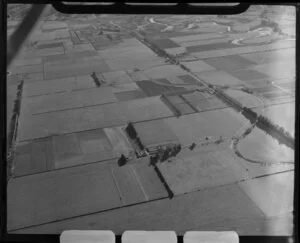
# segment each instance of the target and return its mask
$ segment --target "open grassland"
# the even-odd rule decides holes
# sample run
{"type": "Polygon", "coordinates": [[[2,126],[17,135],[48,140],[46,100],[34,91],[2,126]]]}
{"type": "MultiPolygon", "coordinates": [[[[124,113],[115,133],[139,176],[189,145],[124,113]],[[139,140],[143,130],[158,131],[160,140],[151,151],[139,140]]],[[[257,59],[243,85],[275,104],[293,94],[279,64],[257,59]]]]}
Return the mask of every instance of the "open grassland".
{"type": "Polygon", "coordinates": [[[252,160],[260,161],[264,161],[275,164],[279,162],[294,162],[294,151],[283,144],[279,144],[277,140],[268,135],[261,130],[256,127],[248,136],[239,143],[237,148],[243,156],[252,160]]]}

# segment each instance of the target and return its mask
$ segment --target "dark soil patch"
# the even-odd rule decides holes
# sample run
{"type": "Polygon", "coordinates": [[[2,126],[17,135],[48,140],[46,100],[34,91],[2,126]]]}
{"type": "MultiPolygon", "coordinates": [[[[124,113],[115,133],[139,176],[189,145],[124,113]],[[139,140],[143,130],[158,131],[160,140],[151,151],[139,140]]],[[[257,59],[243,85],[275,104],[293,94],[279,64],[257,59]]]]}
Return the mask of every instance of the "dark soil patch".
{"type": "Polygon", "coordinates": [[[126,101],[138,99],[146,97],[146,96],[142,91],[138,90],[134,90],[134,91],[123,92],[117,93],[114,95],[117,97],[118,101],[123,102],[121,101],[126,101]]]}
{"type": "Polygon", "coordinates": [[[165,38],[163,39],[150,39],[150,43],[151,42],[156,45],[160,48],[165,49],[169,48],[173,48],[180,47],[180,45],[179,45],[173,41],[169,39],[165,38]]]}
{"type": "Polygon", "coordinates": [[[208,64],[218,69],[228,71],[233,71],[238,69],[242,69],[246,68],[250,65],[257,64],[237,55],[232,55],[234,56],[221,57],[211,58],[204,61],[208,63],[208,64]]]}
{"type": "Polygon", "coordinates": [[[42,44],[37,47],[37,49],[42,49],[51,48],[62,47],[62,43],[51,43],[47,44],[42,44]]]}
{"type": "Polygon", "coordinates": [[[180,78],[184,83],[189,84],[193,84],[203,86],[203,85],[194,78],[192,76],[188,75],[181,75],[177,77],[180,78]]]}
{"type": "Polygon", "coordinates": [[[217,50],[229,48],[233,48],[237,47],[237,45],[230,43],[216,43],[214,44],[201,45],[195,46],[190,46],[186,47],[186,51],[189,53],[198,52],[214,50],[217,50]]]}
{"type": "Polygon", "coordinates": [[[181,91],[185,90],[184,88],[180,87],[176,87],[164,85],[160,85],[155,83],[151,81],[145,80],[147,81],[137,81],[136,84],[140,87],[143,92],[149,96],[156,96],[161,95],[168,92],[173,91],[181,91]]]}

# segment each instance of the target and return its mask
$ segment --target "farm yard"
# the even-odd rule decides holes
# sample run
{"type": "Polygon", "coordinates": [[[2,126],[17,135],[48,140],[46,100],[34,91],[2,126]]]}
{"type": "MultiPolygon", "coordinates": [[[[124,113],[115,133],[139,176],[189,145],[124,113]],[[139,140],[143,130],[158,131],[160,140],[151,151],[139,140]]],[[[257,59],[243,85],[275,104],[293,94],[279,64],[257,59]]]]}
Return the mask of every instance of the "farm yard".
{"type": "MultiPolygon", "coordinates": [[[[180,233],[199,228],[206,230],[235,230],[241,235],[292,235],[294,149],[257,126],[257,118],[248,118],[250,110],[272,121],[276,126],[294,136],[295,102],[295,21],[274,19],[274,7],[253,6],[243,14],[226,16],[116,15],[64,15],[49,7],[22,48],[20,53],[7,70],[7,116],[9,148],[13,158],[8,166],[7,204],[8,208],[8,229],[10,233],[37,233],[58,234],[67,229],[108,229],[119,235],[128,229],[155,230],[173,229],[180,233]],[[175,145],[180,147],[175,156],[164,152],[175,145]],[[161,159],[155,163],[151,162],[154,157],[161,159]]],[[[22,19],[25,9],[23,5],[12,5],[8,10],[11,17],[8,21],[8,37],[12,34],[22,19]]]]}

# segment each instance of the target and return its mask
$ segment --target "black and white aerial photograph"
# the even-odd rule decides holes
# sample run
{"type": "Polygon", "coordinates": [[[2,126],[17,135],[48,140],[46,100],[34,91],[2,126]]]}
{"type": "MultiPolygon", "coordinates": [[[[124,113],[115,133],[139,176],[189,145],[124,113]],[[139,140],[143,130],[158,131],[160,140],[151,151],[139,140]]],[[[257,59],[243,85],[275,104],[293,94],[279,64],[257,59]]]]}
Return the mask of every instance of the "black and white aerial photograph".
{"type": "MultiPolygon", "coordinates": [[[[7,67],[7,233],[12,234],[60,234],[65,230],[112,230],[117,236],[128,230],[171,230],[182,235],[188,231],[236,231],[239,235],[288,236],[293,235],[293,220],[295,129],[295,77],[296,9],[292,6],[266,5],[253,5],[241,14],[221,15],[63,14],[50,5],[46,5],[29,34],[25,36],[22,45],[7,67]]],[[[7,45],[10,52],[11,38],[31,9],[32,4],[7,4],[7,45]]]]}

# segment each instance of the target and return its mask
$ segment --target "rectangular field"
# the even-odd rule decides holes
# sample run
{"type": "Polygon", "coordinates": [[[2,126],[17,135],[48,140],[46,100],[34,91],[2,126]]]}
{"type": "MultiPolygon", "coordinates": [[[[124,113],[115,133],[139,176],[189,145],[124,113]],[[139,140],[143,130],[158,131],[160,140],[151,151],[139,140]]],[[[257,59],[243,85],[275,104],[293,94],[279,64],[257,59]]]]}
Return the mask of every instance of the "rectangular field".
{"type": "Polygon", "coordinates": [[[7,225],[9,230],[36,225],[72,217],[101,211],[122,206],[120,198],[112,177],[109,166],[97,163],[81,167],[76,167],[66,170],[54,171],[46,173],[33,175],[11,180],[8,185],[7,208],[8,206],[8,218],[7,225]],[[55,191],[55,196],[52,195],[55,191]]]}
{"type": "Polygon", "coordinates": [[[52,141],[48,139],[44,139],[44,140],[32,142],[33,143],[21,143],[16,146],[16,155],[14,163],[15,168],[13,171],[13,176],[20,176],[37,173],[46,171],[52,168],[53,164],[53,156],[48,156],[52,153],[51,149],[52,141]]]}
{"type": "Polygon", "coordinates": [[[143,191],[133,171],[132,166],[133,165],[126,165],[128,166],[120,167],[122,168],[116,167],[111,169],[112,171],[113,176],[115,179],[116,185],[119,191],[121,199],[123,205],[128,205],[142,202],[147,200],[146,196],[143,191]]]}
{"type": "Polygon", "coordinates": [[[131,145],[124,130],[126,128],[122,126],[123,127],[104,128],[104,131],[110,143],[111,148],[114,155],[114,156],[118,158],[123,154],[126,156],[128,156],[131,152],[135,151],[134,150],[131,145]]]}
{"type": "MultiPolygon", "coordinates": [[[[184,47],[194,46],[207,45],[208,41],[206,40],[194,40],[196,41],[192,41],[180,42],[180,45],[184,47]]],[[[211,44],[213,44],[226,43],[232,39],[233,38],[218,38],[214,39],[210,39],[209,42],[211,44]]]]}
{"type": "Polygon", "coordinates": [[[163,49],[170,48],[180,47],[180,45],[179,45],[175,42],[170,39],[153,39],[149,41],[154,44],[163,49]]]}
{"type": "Polygon", "coordinates": [[[215,85],[241,85],[242,83],[243,82],[239,79],[228,73],[224,71],[204,71],[202,72],[198,72],[197,75],[200,79],[202,79],[208,83],[215,85]]]}
{"type": "Polygon", "coordinates": [[[134,127],[137,132],[138,136],[145,147],[151,147],[166,143],[174,143],[178,142],[178,138],[176,136],[164,121],[165,120],[161,119],[159,120],[149,121],[137,123],[134,124],[134,127]]]}
{"type": "Polygon", "coordinates": [[[21,116],[20,121],[17,140],[19,141],[28,140],[67,133],[77,132],[86,130],[91,129],[124,125],[126,121],[124,117],[118,104],[110,104],[92,107],[82,108],[72,110],[52,112],[33,116],[21,116]]]}
{"type": "Polygon", "coordinates": [[[247,68],[248,67],[251,65],[256,64],[238,55],[234,55],[232,56],[223,57],[219,57],[208,59],[206,59],[205,62],[214,67],[220,70],[229,71],[230,71],[247,68]]]}
{"type": "Polygon", "coordinates": [[[187,73],[178,66],[174,65],[160,65],[143,71],[142,74],[150,79],[166,78],[174,76],[184,75],[187,73]]]}
{"type": "Polygon", "coordinates": [[[114,234],[121,234],[126,230],[173,230],[182,235],[188,230],[200,228],[204,230],[213,231],[217,228],[223,230],[232,230],[233,228],[240,234],[253,235],[257,234],[256,228],[262,226],[264,229],[261,234],[268,235],[272,232],[279,234],[292,234],[292,219],[285,221],[286,217],[282,221],[284,226],[284,230],[279,231],[272,221],[267,221],[261,211],[249,198],[240,187],[234,184],[207,190],[203,190],[196,192],[174,197],[172,200],[168,199],[154,201],[132,207],[128,207],[70,219],[40,226],[15,231],[14,233],[32,234],[38,231],[44,234],[59,234],[62,229],[70,229],[79,228],[92,229],[96,228],[107,229],[114,229],[114,234]],[[264,228],[269,222],[272,228],[264,228]]]}
{"type": "Polygon", "coordinates": [[[223,43],[219,43],[203,45],[193,46],[187,46],[186,49],[188,53],[200,52],[203,51],[218,50],[222,50],[228,48],[233,48],[237,47],[237,45],[230,43],[227,42],[223,43]]]}
{"type": "Polygon", "coordinates": [[[254,69],[244,69],[242,70],[233,70],[230,72],[232,76],[241,80],[245,82],[256,80],[267,79],[271,78],[270,77],[270,76],[263,73],[254,69]]]}
{"type": "Polygon", "coordinates": [[[72,77],[61,79],[48,80],[44,82],[40,81],[42,82],[25,83],[23,89],[23,97],[27,97],[44,95],[49,94],[65,92],[77,90],[89,89],[90,88],[95,88],[96,86],[91,76],[87,75],[89,76],[80,76],[72,77]]]}
{"type": "Polygon", "coordinates": [[[199,111],[205,111],[217,109],[224,108],[228,107],[228,104],[225,103],[219,99],[215,97],[211,97],[213,98],[203,99],[199,102],[198,102],[196,106],[193,106],[199,111]]]}
{"type": "Polygon", "coordinates": [[[210,71],[212,71],[217,70],[215,68],[203,61],[199,60],[198,61],[184,62],[182,62],[183,65],[193,72],[210,71]]]}
{"type": "Polygon", "coordinates": [[[207,34],[202,34],[204,33],[195,35],[190,35],[179,37],[175,37],[170,39],[178,43],[183,42],[199,40],[203,40],[212,39],[216,38],[223,37],[222,35],[218,34],[211,33],[207,34]]]}
{"type": "Polygon", "coordinates": [[[278,50],[274,50],[266,52],[252,53],[242,55],[242,57],[243,57],[249,60],[258,64],[262,64],[275,62],[287,60],[291,60],[295,58],[295,48],[289,48],[291,49],[278,50]]]}
{"type": "Polygon", "coordinates": [[[272,217],[292,213],[294,209],[294,172],[287,172],[273,175],[239,183],[239,185],[244,191],[251,199],[262,211],[266,217],[272,217]]]}
{"type": "Polygon", "coordinates": [[[146,96],[144,92],[140,90],[133,90],[135,91],[120,92],[115,94],[115,95],[117,98],[119,102],[132,100],[139,99],[147,97],[146,96]]]}
{"type": "Polygon", "coordinates": [[[191,84],[196,85],[203,86],[200,82],[193,77],[189,75],[181,75],[177,77],[183,81],[183,82],[187,84],[191,84]]]}
{"type": "Polygon", "coordinates": [[[194,191],[201,190],[222,185],[231,184],[247,177],[245,169],[237,162],[233,156],[221,150],[216,152],[202,153],[191,152],[189,156],[180,156],[177,158],[173,159],[171,163],[162,163],[158,165],[158,167],[172,191],[176,195],[182,194],[194,191]]]}
{"type": "Polygon", "coordinates": [[[236,112],[230,108],[225,108],[223,109],[215,110],[192,114],[187,116],[183,116],[178,118],[171,118],[165,119],[165,121],[178,138],[183,145],[189,145],[194,142],[204,138],[206,136],[230,136],[234,134],[247,120],[241,115],[236,112]]]}
{"type": "MultiPolygon", "coordinates": [[[[182,87],[176,87],[169,85],[162,85],[164,84],[160,82],[162,81],[157,81],[162,84],[158,84],[155,82],[147,80],[143,81],[137,81],[136,83],[144,93],[151,97],[152,96],[157,96],[173,91],[183,91],[186,89],[182,87]]],[[[164,79],[167,81],[169,80],[164,79]]]]}
{"type": "Polygon", "coordinates": [[[59,111],[91,106],[100,105],[111,103],[115,103],[117,100],[110,87],[101,87],[97,88],[83,90],[72,92],[55,94],[51,94],[40,96],[32,97],[28,97],[22,100],[22,113],[27,115],[32,114],[30,115],[59,111]]]}

